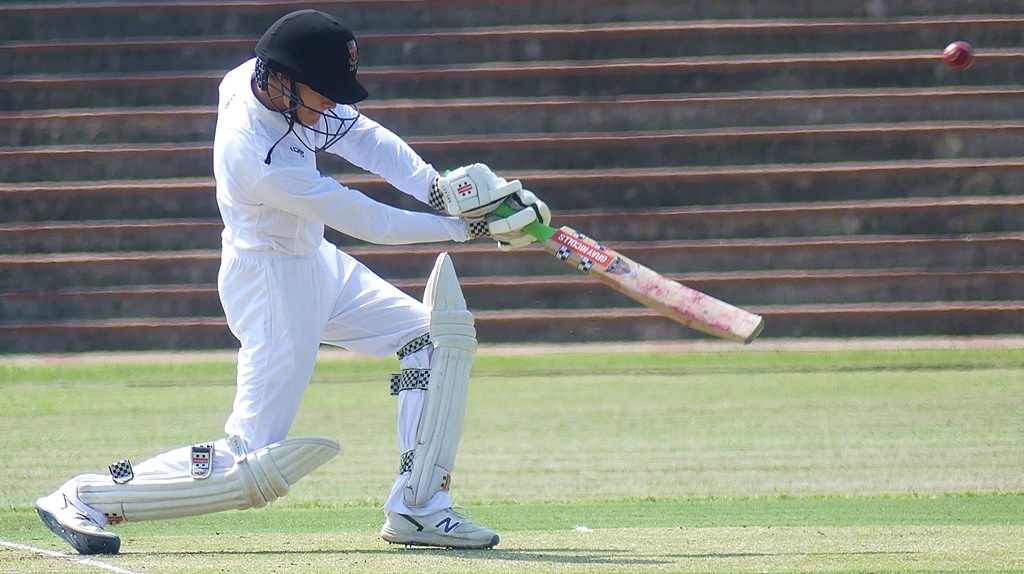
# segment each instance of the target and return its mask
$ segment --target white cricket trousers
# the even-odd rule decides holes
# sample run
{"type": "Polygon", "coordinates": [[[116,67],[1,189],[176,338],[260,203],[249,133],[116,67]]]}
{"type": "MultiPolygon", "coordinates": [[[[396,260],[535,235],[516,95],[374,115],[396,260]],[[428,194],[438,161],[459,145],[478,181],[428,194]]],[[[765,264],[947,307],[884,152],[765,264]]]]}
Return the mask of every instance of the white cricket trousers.
{"type": "MultiPolygon", "coordinates": [[[[253,252],[225,247],[218,279],[220,297],[230,329],[240,342],[237,365],[236,392],[231,413],[225,424],[226,434],[241,436],[250,452],[281,440],[287,436],[315,368],[317,353],[321,342],[372,356],[388,356],[429,330],[429,308],[376,275],[364,265],[325,240],[317,253],[305,258],[268,252],[253,252]]],[[[181,478],[190,477],[190,448],[182,447],[154,456],[135,465],[135,475],[156,478],[181,478]]],[[[415,448],[424,391],[408,390],[398,394],[398,454],[415,448]]],[[[422,507],[408,508],[402,496],[409,474],[398,475],[383,509],[405,514],[426,515],[452,506],[448,493],[440,490],[422,507]]],[[[431,352],[430,345],[402,359],[400,369],[429,368],[431,352]]],[[[223,439],[215,443],[214,466],[233,466],[234,458],[223,439]]],[[[75,493],[78,476],[59,489],[68,494],[75,493]]],[[[105,524],[102,514],[89,508],[96,519],[105,524]]],[[[382,380],[381,392],[388,392],[388,379],[382,380]]],[[[399,457],[394,457],[397,472],[399,457]]]]}
{"type": "MultiPolygon", "coordinates": [[[[230,329],[240,342],[236,394],[232,412],[225,425],[226,434],[242,436],[251,451],[285,438],[297,412],[302,397],[314,371],[317,352],[321,342],[372,356],[388,356],[429,330],[430,309],[378,276],[362,264],[324,239],[318,252],[308,259],[225,249],[217,285],[230,329]]],[[[399,453],[414,449],[423,402],[422,391],[404,391],[399,394],[398,439],[399,453]]],[[[447,492],[438,491],[425,506],[410,510],[401,496],[409,475],[399,475],[383,508],[406,514],[425,515],[452,506],[447,492]]],[[[400,368],[430,368],[430,346],[401,360],[400,368]]]]}

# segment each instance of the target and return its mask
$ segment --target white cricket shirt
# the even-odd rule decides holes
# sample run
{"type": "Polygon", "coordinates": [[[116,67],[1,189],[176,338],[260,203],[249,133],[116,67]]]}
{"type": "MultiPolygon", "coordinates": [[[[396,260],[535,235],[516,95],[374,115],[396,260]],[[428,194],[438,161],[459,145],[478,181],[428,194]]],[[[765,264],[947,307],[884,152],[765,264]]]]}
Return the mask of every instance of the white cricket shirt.
{"type": "MultiPolygon", "coordinates": [[[[377,244],[402,244],[469,239],[463,219],[399,209],[376,201],[318,172],[315,155],[298,138],[312,138],[316,135],[299,124],[274,149],[269,166],[264,161],[269,150],[288,129],[288,121],[279,113],[264,108],[251,89],[255,58],[230,71],[220,84],[218,116],[214,144],[214,166],[218,205],[225,227],[221,237],[224,245],[237,249],[278,252],[298,256],[310,256],[322,243],[325,225],[354,238],[377,244]]],[[[393,186],[427,205],[429,186],[438,173],[394,133],[361,115],[347,134],[326,150],[361,168],[380,176],[393,186]]],[[[342,119],[356,114],[352,108],[340,104],[335,111],[342,119]]]]}

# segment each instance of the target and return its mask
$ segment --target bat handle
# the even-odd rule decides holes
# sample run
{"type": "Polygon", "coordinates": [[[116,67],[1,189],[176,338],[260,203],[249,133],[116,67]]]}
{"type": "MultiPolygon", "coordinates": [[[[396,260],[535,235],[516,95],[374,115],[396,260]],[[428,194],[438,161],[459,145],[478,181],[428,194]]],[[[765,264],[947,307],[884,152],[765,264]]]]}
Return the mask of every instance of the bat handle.
{"type": "MultiPolygon", "coordinates": [[[[556,230],[551,227],[546,225],[539,221],[533,221],[521,230],[532,236],[542,243],[547,242],[554,234],[556,230]]],[[[501,217],[509,217],[517,212],[514,208],[504,202],[491,212],[501,217]]]]}

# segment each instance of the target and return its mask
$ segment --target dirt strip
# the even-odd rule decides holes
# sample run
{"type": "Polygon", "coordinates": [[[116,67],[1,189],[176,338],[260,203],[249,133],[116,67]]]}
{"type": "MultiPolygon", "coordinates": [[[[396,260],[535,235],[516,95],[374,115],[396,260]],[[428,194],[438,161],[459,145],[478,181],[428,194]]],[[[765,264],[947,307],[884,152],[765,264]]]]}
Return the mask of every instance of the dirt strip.
{"type": "MultiPolygon", "coordinates": [[[[482,344],[478,352],[481,356],[515,356],[535,354],[576,353],[609,353],[632,352],[667,353],[777,352],[782,351],[830,351],[854,349],[868,350],[947,349],[1024,349],[1024,336],[977,336],[969,337],[850,338],[844,339],[791,338],[760,339],[749,345],[718,341],[665,341],[626,343],[548,344],[482,344]]],[[[0,355],[0,365],[11,366],[63,365],[70,364],[166,363],[235,361],[236,352],[223,351],[187,351],[99,352],[56,354],[0,355]]],[[[323,347],[319,356],[320,361],[353,359],[364,357],[342,349],[323,347]]]]}

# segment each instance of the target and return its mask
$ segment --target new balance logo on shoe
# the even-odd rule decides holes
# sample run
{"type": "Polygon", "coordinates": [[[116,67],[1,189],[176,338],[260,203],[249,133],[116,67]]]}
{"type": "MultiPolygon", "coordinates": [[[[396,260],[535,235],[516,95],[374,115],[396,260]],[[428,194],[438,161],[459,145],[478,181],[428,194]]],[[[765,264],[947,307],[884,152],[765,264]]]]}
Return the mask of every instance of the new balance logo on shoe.
{"type": "Polygon", "coordinates": [[[445,533],[449,533],[454,529],[458,527],[462,523],[457,521],[453,523],[450,517],[446,517],[441,521],[435,524],[435,528],[442,528],[445,533]]]}

